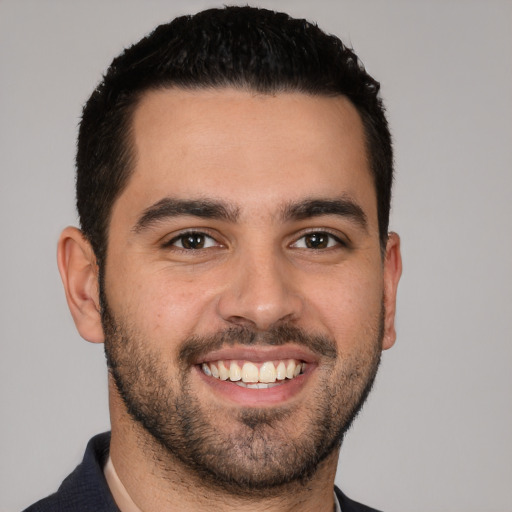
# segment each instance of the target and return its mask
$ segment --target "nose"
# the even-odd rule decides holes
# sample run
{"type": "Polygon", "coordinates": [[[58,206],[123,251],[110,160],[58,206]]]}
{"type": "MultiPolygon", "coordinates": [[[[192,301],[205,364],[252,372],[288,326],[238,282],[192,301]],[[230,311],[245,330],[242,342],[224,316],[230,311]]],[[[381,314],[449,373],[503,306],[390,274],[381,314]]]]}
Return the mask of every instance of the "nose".
{"type": "Polygon", "coordinates": [[[294,321],[300,317],[303,309],[303,301],[294,284],[293,271],[271,251],[265,251],[264,253],[240,256],[239,261],[230,268],[227,285],[220,297],[217,304],[218,312],[225,322],[262,331],[281,324],[294,321]]]}

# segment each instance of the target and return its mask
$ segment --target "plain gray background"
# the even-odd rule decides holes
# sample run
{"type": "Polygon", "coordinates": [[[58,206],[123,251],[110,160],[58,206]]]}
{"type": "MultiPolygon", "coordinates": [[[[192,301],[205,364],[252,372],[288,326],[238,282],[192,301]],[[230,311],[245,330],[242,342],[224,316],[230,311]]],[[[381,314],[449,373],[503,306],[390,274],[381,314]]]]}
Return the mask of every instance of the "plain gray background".
{"type": "MultiPolygon", "coordinates": [[[[406,512],[463,511],[512,511],[512,7],[511,1],[395,1],[301,1],[256,1],[252,4],[280,9],[313,20],[354,47],[371,73],[380,79],[395,142],[397,175],[391,227],[403,237],[404,274],[399,288],[397,345],[385,355],[376,388],[342,448],[337,481],[351,497],[388,511],[406,512]]],[[[115,55],[160,23],[181,14],[220,4],[208,1],[0,0],[0,270],[1,403],[0,512],[19,510],[52,491],[80,460],[89,436],[109,428],[103,348],[80,340],[68,312],[55,263],[56,242],[61,228],[74,223],[74,155],[76,131],[82,105],[115,55]]]]}

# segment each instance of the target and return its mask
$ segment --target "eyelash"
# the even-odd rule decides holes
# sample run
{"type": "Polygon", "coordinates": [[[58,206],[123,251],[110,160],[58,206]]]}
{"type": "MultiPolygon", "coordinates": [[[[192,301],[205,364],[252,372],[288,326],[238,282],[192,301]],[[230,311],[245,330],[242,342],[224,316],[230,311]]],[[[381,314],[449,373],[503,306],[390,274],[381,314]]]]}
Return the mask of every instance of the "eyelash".
{"type": "Polygon", "coordinates": [[[334,249],[338,247],[348,247],[348,243],[344,240],[338,236],[326,230],[314,230],[309,232],[303,233],[291,246],[299,249],[316,250],[321,250],[334,249]],[[316,236],[322,238],[327,237],[327,247],[297,247],[298,242],[307,238],[305,237],[313,237],[316,236]]]}
{"type": "MultiPolygon", "coordinates": [[[[337,247],[349,248],[349,243],[338,236],[335,235],[326,230],[316,230],[304,233],[289,246],[296,249],[302,249],[307,250],[318,251],[330,249],[334,249],[337,247]],[[301,240],[304,240],[304,245],[307,245],[306,237],[314,237],[316,236],[320,239],[327,237],[327,247],[299,247],[298,245],[301,240]]],[[[213,245],[196,248],[183,246],[184,240],[188,237],[191,242],[191,237],[200,237],[203,239],[203,243],[208,243],[207,240],[211,240],[214,241],[216,246],[222,246],[222,244],[217,241],[215,237],[203,231],[192,230],[181,233],[170,240],[162,244],[162,248],[167,249],[171,248],[174,250],[189,252],[209,249],[215,246],[213,245]],[[175,244],[181,240],[181,247],[175,244]]]]}
{"type": "Polygon", "coordinates": [[[197,249],[191,248],[183,247],[183,241],[188,237],[189,239],[193,237],[202,237],[205,241],[209,239],[214,241],[216,245],[222,245],[211,235],[205,232],[201,231],[192,230],[190,231],[183,232],[161,245],[164,249],[172,248],[175,250],[184,251],[190,252],[190,251],[206,249],[211,247],[201,247],[197,249]],[[182,247],[174,245],[181,240],[182,247]]]}

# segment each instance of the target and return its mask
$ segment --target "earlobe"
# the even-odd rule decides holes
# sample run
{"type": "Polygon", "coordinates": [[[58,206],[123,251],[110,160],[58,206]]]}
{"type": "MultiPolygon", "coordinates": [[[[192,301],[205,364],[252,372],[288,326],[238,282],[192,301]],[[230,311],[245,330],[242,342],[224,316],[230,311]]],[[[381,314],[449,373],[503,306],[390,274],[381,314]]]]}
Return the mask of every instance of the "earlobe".
{"type": "Polygon", "coordinates": [[[400,237],[395,233],[389,233],[386,249],[386,254],[384,264],[384,304],[385,308],[384,327],[384,334],[382,342],[382,349],[386,350],[392,347],[396,339],[395,319],[396,309],[396,300],[398,283],[402,272],[402,263],[400,247],[400,237]]]}
{"type": "Polygon", "coordinates": [[[65,292],[68,305],[76,326],[81,336],[88,341],[95,343],[102,343],[104,338],[101,320],[99,296],[98,271],[95,255],[90,244],[79,229],[72,227],[67,227],[62,233],[59,240],[57,253],[58,265],[65,292]]]}

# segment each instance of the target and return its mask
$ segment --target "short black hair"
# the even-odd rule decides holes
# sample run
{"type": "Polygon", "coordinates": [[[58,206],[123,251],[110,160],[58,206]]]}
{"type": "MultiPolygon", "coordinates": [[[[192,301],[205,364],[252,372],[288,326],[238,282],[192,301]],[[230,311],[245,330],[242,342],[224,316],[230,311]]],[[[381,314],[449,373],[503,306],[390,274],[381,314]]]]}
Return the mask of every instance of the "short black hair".
{"type": "Polygon", "coordinates": [[[91,244],[101,269],[106,256],[108,230],[113,204],[126,186],[134,168],[134,151],[131,134],[133,112],[144,93],[151,90],[174,87],[188,89],[234,87],[266,94],[297,92],[312,95],[347,97],[357,109],[364,126],[369,163],[375,185],[381,246],[386,247],[393,169],[392,145],[384,108],[379,93],[380,85],[366,71],[356,54],[336,37],[325,33],[315,25],[303,19],[295,19],[286,14],[259,8],[233,6],[206,10],[193,15],[178,17],[169,23],[158,26],[154,31],[114,59],[100,83],[84,106],[79,132],[76,162],[77,170],[77,207],[82,231],[91,244]]]}

